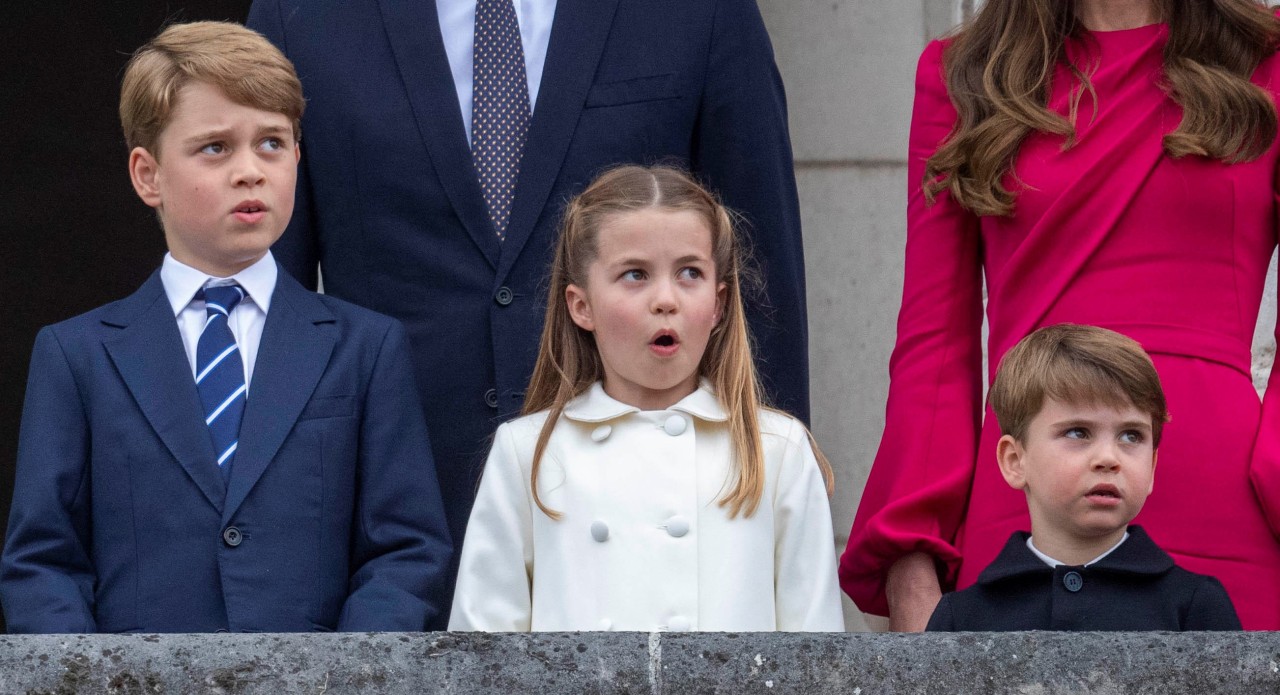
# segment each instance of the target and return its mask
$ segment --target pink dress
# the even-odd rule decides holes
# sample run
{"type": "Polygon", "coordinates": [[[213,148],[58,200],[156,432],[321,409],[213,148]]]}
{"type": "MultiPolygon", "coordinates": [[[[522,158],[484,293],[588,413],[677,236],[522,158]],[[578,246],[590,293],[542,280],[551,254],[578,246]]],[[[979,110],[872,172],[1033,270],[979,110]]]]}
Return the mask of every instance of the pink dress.
{"type": "MultiPolygon", "coordinates": [[[[1246,629],[1280,629],[1280,368],[1274,372],[1268,396],[1261,404],[1250,378],[1251,344],[1270,255],[1277,242],[1276,145],[1257,161],[1233,165],[1195,157],[1174,159],[1163,154],[1161,138],[1179,124],[1182,110],[1159,89],[1167,26],[1155,25],[1130,30],[1094,33],[1067,46],[1077,65],[1099,64],[1092,77],[1098,104],[1086,93],[1080,102],[1076,146],[1063,152],[1061,137],[1037,134],[1026,140],[1015,162],[1016,210],[1012,217],[974,217],[945,194],[928,207],[920,190],[925,161],[952,129],[956,115],[942,78],[942,43],[931,43],[920,60],[910,143],[908,227],[904,294],[893,356],[885,432],[840,566],[841,586],[864,611],[885,615],[884,580],[889,565],[909,551],[924,550],[945,565],[947,583],[968,587],[1015,530],[1030,528],[1025,498],[1002,481],[993,452],[1000,433],[994,416],[982,407],[981,311],[984,273],[988,289],[990,380],[999,357],[1035,328],[1062,322],[1095,324],[1130,335],[1149,351],[1162,378],[1172,416],[1159,451],[1154,492],[1135,521],[1185,569],[1215,576],[1225,584],[1246,629]]],[[[1073,79],[1065,68],[1058,68],[1049,106],[1066,115],[1073,79]]],[[[1280,60],[1273,55],[1258,68],[1253,81],[1270,91],[1280,90],[1280,60]]]]}

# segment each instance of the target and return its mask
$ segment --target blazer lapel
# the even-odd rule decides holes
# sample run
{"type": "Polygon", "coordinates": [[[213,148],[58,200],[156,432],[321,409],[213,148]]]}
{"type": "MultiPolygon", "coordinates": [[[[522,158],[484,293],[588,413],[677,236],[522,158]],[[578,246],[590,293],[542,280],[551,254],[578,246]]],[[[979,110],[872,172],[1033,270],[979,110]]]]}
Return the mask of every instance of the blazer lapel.
{"type": "Polygon", "coordinates": [[[617,0],[558,0],[542,79],[523,154],[509,224],[501,249],[498,277],[503,279],[510,270],[545,209],[551,191],[558,177],[605,45],[617,5],[617,0]]]}
{"type": "Polygon", "coordinates": [[[261,338],[250,386],[237,452],[231,468],[223,517],[227,522],[236,512],[278,451],[313,392],[328,364],[335,342],[334,332],[319,326],[337,321],[333,315],[315,295],[305,290],[281,268],[261,338]]]}
{"type": "Polygon", "coordinates": [[[186,357],[177,323],[157,271],[139,290],[103,319],[103,323],[122,329],[118,337],[102,341],[121,377],[151,426],[175,458],[215,508],[222,510],[225,490],[189,363],[186,357]]]}
{"type": "Polygon", "coordinates": [[[412,0],[378,0],[382,17],[400,75],[416,118],[419,134],[428,152],[440,182],[463,225],[491,266],[496,268],[501,248],[484,204],[483,195],[473,165],[458,103],[457,94],[444,45],[434,0],[424,2],[412,0]]]}

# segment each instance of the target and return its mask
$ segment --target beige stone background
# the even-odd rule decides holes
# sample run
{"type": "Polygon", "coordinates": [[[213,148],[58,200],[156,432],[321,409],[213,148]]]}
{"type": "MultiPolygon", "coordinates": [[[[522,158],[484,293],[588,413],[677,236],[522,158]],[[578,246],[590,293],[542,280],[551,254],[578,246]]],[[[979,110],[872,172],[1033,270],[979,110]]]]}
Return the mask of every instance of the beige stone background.
{"type": "MultiPolygon", "coordinates": [[[[902,282],[902,254],[905,241],[906,149],[916,61],[928,40],[948,31],[972,10],[976,0],[759,0],[786,86],[806,246],[813,430],[835,468],[838,488],[832,502],[837,551],[842,551],[879,440],[888,386],[887,366],[893,343],[902,282]]],[[[1275,350],[1276,288],[1274,258],[1255,344],[1255,382],[1262,390],[1275,350]]],[[[862,616],[845,598],[846,623],[849,630],[883,629],[884,620],[862,616]]]]}

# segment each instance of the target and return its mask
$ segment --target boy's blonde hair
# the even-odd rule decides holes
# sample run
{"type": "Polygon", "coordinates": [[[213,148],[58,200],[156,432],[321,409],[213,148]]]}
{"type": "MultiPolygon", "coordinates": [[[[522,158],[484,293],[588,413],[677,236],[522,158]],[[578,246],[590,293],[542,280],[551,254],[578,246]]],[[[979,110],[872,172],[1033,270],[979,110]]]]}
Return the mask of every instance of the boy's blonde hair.
{"type": "Polygon", "coordinates": [[[1119,408],[1132,407],[1151,416],[1153,446],[1159,447],[1164,423],[1169,420],[1166,399],[1156,370],[1150,358],[1137,342],[1118,333],[1098,327],[1064,323],[1039,329],[1021,340],[1001,360],[988,400],[998,419],[1002,433],[1024,442],[1029,423],[1049,398],[1072,404],[1099,404],[1119,408]]]}
{"type": "MultiPolygon", "coordinates": [[[[532,464],[531,482],[536,506],[554,519],[561,515],[545,506],[539,497],[537,481],[541,460],[552,432],[567,402],[586,391],[605,375],[593,334],[576,326],[569,313],[565,298],[568,285],[587,286],[588,270],[597,255],[599,230],[612,215],[649,209],[691,211],[700,216],[711,233],[712,255],[718,282],[726,284],[723,317],[712,331],[698,373],[709,380],[727,414],[733,448],[734,484],[718,502],[729,509],[729,517],[753,515],[763,494],[764,480],[763,452],[758,415],[762,405],[742,299],[741,277],[744,262],[730,212],[710,193],[683,171],[675,167],[623,165],[603,173],[566,206],[551,270],[549,295],[539,352],[524,404],[524,414],[550,410],[537,441],[532,464]]],[[[831,479],[829,464],[815,444],[814,450],[830,489],[831,479]]]]}
{"type": "Polygon", "coordinates": [[[235,103],[287,116],[292,122],[295,141],[300,139],[300,121],[304,108],[301,84],[291,62],[262,35],[239,24],[228,22],[203,21],[169,26],[134,53],[125,70],[121,91],[119,114],[128,148],[142,147],[155,155],[158,138],[168,124],[182,88],[191,82],[202,82],[216,87],[235,103]]]}

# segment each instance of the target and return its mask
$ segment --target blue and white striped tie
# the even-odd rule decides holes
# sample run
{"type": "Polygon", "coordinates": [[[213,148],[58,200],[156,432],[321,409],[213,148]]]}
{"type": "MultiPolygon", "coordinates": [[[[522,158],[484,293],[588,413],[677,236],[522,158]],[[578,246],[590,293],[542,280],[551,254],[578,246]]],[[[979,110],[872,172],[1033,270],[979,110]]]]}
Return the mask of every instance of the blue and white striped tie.
{"type": "Polygon", "coordinates": [[[239,431],[246,403],[247,387],[242,359],[234,337],[228,326],[229,314],[247,295],[238,284],[204,288],[196,296],[206,302],[207,318],[197,345],[196,368],[196,383],[220,469],[226,481],[237,448],[239,431]]]}

